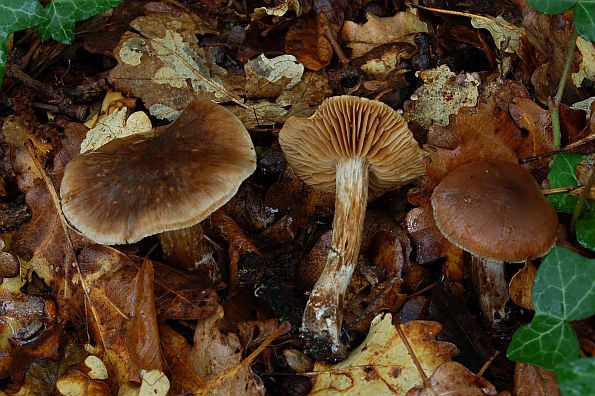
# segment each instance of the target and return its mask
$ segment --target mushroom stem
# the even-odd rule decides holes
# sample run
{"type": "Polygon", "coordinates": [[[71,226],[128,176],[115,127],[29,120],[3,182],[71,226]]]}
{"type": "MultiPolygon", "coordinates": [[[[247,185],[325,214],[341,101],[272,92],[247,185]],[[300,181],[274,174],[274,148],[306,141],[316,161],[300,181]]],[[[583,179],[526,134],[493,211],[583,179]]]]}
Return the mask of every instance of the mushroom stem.
{"type": "Polygon", "coordinates": [[[327,257],[324,269],[312,291],[304,313],[302,328],[303,333],[311,353],[319,360],[339,360],[347,355],[347,348],[340,340],[344,300],[344,296],[349,284],[352,274],[357,263],[361,241],[368,194],[368,159],[360,157],[339,160],[336,166],[336,199],[331,248],[327,257]]]}
{"type": "Polygon", "coordinates": [[[504,263],[500,261],[491,260],[472,255],[472,279],[479,306],[484,318],[484,323],[492,330],[501,330],[508,318],[508,314],[506,309],[506,305],[509,299],[508,287],[505,276],[504,267],[504,263]]]}
{"type": "Polygon", "coordinates": [[[161,246],[165,256],[168,260],[181,266],[185,269],[194,272],[215,284],[221,280],[221,274],[217,263],[213,257],[212,251],[204,236],[201,224],[198,223],[193,226],[182,229],[164,232],[158,235],[161,246]]]}

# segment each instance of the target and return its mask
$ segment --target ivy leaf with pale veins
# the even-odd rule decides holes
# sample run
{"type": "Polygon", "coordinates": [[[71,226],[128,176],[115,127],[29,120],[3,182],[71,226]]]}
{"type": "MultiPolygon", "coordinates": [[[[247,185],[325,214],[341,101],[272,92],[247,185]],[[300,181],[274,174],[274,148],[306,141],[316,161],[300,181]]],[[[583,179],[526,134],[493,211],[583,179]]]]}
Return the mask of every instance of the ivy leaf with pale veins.
{"type": "Polygon", "coordinates": [[[591,395],[595,394],[595,357],[591,357],[589,358],[583,358],[561,364],[556,369],[556,374],[562,394],[566,396],[574,396],[591,395]]]}
{"type": "Polygon", "coordinates": [[[30,27],[35,25],[43,20],[43,9],[37,0],[3,0],[0,4],[0,83],[4,75],[4,69],[6,61],[6,41],[10,33],[16,32],[30,27]]]}
{"type": "Polygon", "coordinates": [[[44,41],[51,38],[62,43],[67,44],[71,42],[74,36],[75,22],[86,19],[117,6],[121,3],[121,0],[53,0],[44,10],[44,19],[42,23],[38,25],[36,29],[44,41]]]}

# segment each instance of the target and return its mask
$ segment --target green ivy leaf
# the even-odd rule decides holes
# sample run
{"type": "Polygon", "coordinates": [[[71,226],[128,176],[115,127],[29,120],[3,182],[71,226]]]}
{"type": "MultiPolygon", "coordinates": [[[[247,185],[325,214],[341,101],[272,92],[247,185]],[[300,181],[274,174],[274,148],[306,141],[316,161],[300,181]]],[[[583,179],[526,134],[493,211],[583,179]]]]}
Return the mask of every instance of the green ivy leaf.
{"type": "Polygon", "coordinates": [[[555,246],[544,260],[538,270],[534,282],[532,295],[536,314],[531,323],[518,329],[514,334],[506,355],[513,360],[535,364],[553,370],[559,362],[575,360],[579,357],[579,346],[577,336],[568,321],[583,319],[595,314],[595,260],[583,257],[566,248],[555,246]]]}
{"type": "Polygon", "coordinates": [[[0,3],[0,84],[3,79],[6,60],[6,41],[10,33],[16,32],[33,26],[43,20],[43,9],[37,0],[2,0],[0,3]]]}
{"type": "Polygon", "coordinates": [[[594,356],[589,358],[583,358],[560,364],[555,369],[556,376],[561,391],[564,396],[574,396],[595,395],[595,360],[594,356]]]}
{"type": "Polygon", "coordinates": [[[547,315],[562,321],[580,320],[595,314],[595,261],[579,255],[568,249],[556,246],[549,253],[537,271],[532,292],[536,315],[547,315]]]}
{"type": "Polygon", "coordinates": [[[107,10],[115,7],[121,3],[121,0],[53,0],[45,9],[45,18],[43,22],[36,27],[42,39],[47,40],[51,38],[62,43],[67,44],[73,40],[75,24],[78,21],[84,20],[107,10]]]}
{"type": "Polygon", "coordinates": [[[570,324],[547,315],[536,315],[530,324],[522,327],[516,330],[507,351],[507,357],[512,360],[524,362],[533,364],[550,369],[554,367],[562,361],[569,361],[578,358],[579,354],[579,343],[576,335],[570,324]]]}
{"type": "Polygon", "coordinates": [[[595,1],[591,0],[583,0],[578,2],[575,9],[574,14],[574,23],[576,27],[578,33],[584,38],[589,41],[594,42],[595,40],[595,1]]]}
{"type": "MultiPolygon", "coordinates": [[[[576,154],[557,154],[554,158],[548,177],[550,188],[556,188],[576,186],[580,184],[576,177],[576,167],[578,163],[587,157],[586,155],[576,154]]],[[[577,195],[571,196],[566,193],[560,193],[556,194],[550,194],[547,198],[558,212],[572,213],[579,199],[577,195]]],[[[585,204],[585,210],[593,210],[595,208],[592,202],[587,201],[585,204]]]]}
{"type": "Polygon", "coordinates": [[[591,250],[595,250],[595,211],[590,211],[580,217],[576,223],[576,236],[579,243],[583,246],[591,250]]]}
{"type": "Polygon", "coordinates": [[[74,37],[74,28],[77,21],[83,20],[119,5],[123,0],[54,0],[45,8],[41,6],[39,0],[0,0],[0,85],[4,77],[6,61],[6,41],[10,33],[34,27],[44,41],[51,38],[66,44],[70,43],[74,37]]]}
{"type": "Polygon", "coordinates": [[[557,14],[563,12],[576,5],[577,0],[528,0],[528,5],[534,9],[542,13],[549,14],[557,14]]]}

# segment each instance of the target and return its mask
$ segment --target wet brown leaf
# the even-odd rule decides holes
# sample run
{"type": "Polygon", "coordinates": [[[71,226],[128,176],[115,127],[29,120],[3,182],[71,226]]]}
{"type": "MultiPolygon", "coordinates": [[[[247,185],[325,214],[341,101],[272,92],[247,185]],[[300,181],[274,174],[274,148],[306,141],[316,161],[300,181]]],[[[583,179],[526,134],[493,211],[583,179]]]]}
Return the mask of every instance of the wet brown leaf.
{"type": "Polygon", "coordinates": [[[513,276],[509,284],[509,296],[514,303],[528,310],[534,310],[532,299],[532,288],[536,273],[536,269],[531,261],[527,261],[524,267],[513,276]]]}
{"type": "Polygon", "coordinates": [[[458,396],[473,396],[496,395],[498,390],[488,381],[476,375],[459,363],[455,362],[446,362],[436,369],[430,378],[430,383],[423,387],[415,387],[407,392],[407,396],[437,396],[441,395],[458,396]]]}
{"type": "Polygon", "coordinates": [[[514,385],[514,394],[517,396],[559,396],[560,393],[554,372],[528,364],[517,362],[515,366],[514,385]]]}
{"type": "Polygon", "coordinates": [[[285,51],[290,54],[294,55],[301,64],[305,67],[312,70],[319,70],[327,66],[330,62],[332,58],[333,52],[331,45],[324,36],[324,32],[326,28],[323,18],[320,14],[309,14],[299,19],[295,24],[291,25],[285,39],[285,51]]]}
{"type": "Polygon", "coordinates": [[[428,204],[413,209],[408,212],[405,221],[406,230],[414,246],[415,256],[417,264],[424,264],[432,262],[445,255],[445,252],[450,244],[439,231],[435,223],[431,208],[428,204]]]}

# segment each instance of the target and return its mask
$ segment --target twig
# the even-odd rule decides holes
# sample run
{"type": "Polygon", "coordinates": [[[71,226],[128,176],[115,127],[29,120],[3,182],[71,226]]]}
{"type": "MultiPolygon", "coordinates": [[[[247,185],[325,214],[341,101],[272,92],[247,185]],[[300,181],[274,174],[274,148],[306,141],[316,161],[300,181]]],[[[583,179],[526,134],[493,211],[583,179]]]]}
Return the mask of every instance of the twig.
{"type": "Polygon", "coordinates": [[[350,61],[345,55],[341,47],[336,38],[336,36],[331,24],[325,14],[321,13],[320,15],[325,25],[324,33],[325,37],[329,42],[335,53],[339,59],[340,63],[344,66],[348,65],[350,61]]]}
{"type": "Polygon", "coordinates": [[[499,351],[495,351],[492,355],[484,364],[481,368],[475,376],[482,377],[485,372],[489,367],[494,360],[499,354],[499,351]]]}

